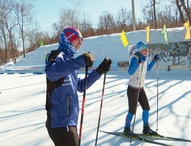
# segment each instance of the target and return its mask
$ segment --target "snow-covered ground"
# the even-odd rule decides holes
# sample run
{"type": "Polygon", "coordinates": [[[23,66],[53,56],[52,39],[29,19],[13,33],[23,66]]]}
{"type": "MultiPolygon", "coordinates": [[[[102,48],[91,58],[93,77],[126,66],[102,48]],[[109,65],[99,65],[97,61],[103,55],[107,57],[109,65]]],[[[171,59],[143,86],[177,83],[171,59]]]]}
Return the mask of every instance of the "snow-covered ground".
{"type": "MultiPolygon", "coordinates": [[[[0,114],[0,136],[1,146],[51,146],[53,145],[47,134],[45,126],[46,113],[44,108],[45,104],[45,93],[46,87],[45,78],[45,74],[35,75],[37,74],[16,74],[12,75],[8,74],[1,74],[0,77],[1,82],[0,87],[0,105],[1,109],[0,114]]],[[[152,72],[148,72],[145,87],[151,107],[150,124],[155,131],[157,124],[157,85],[158,87],[158,102],[159,106],[158,111],[159,116],[158,119],[158,132],[165,135],[191,139],[190,132],[191,134],[191,97],[190,70],[174,70],[169,72],[165,70],[158,70],[158,85],[157,82],[157,70],[153,70],[152,72]]],[[[127,104],[126,90],[129,76],[126,71],[112,71],[107,74],[101,118],[100,126],[100,130],[113,131],[122,131],[124,126],[125,118],[128,109],[127,104]]],[[[85,113],[84,117],[82,137],[81,142],[82,146],[92,146],[95,142],[98,120],[103,81],[103,76],[86,92],[85,113]]],[[[98,145],[103,146],[124,146],[129,144],[129,140],[124,138],[106,134],[99,132],[98,145]]],[[[141,109],[139,105],[138,107],[134,132],[142,132],[141,109]]],[[[185,142],[180,142],[165,140],[161,140],[159,141],[174,145],[185,146],[191,145],[191,143],[185,142]]],[[[132,145],[152,145],[147,143],[142,143],[138,141],[132,141],[132,145]]],[[[85,77],[82,70],[79,75],[81,77],[85,77]]],[[[79,97],[81,102],[83,96],[80,92],[79,97]]]]}
{"type": "MultiPolygon", "coordinates": [[[[45,127],[46,113],[45,109],[46,89],[46,82],[45,74],[38,74],[28,73],[22,74],[20,73],[10,74],[5,73],[0,75],[0,130],[0,146],[54,146],[48,135],[45,127]]],[[[189,68],[171,68],[171,71],[167,71],[167,68],[159,68],[147,73],[145,88],[151,106],[150,115],[150,125],[153,130],[156,130],[157,126],[157,110],[158,112],[158,132],[167,136],[172,136],[191,140],[191,88],[191,72],[189,68]],[[158,111],[157,108],[157,94],[158,96],[158,111]]],[[[128,108],[126,93],[129,77],[129,76],[126,70],[113,70],[107,73],[103,104],[100,125],[100,130],[111,131],[123,131],[123,129],[128,108]]],[[[86,92],[85,111],[81,143],[82,146],[90,146],[95,145],[95,142],[102,91],[103,81],[103,76],[86,92]]],[[[111,57],[114,61],[114,67],[116,67],[115,63],[127,55],[121,55],[128,50],[124,49],[120,41],[119,36],[111,35],[110,38],[115,37],[117,40],[99,37],[98,41],[96,36],[88,39],[92,42],[84,41],[84,47],[79,54],[92,48],[92,50],[97,59],[97,64],[105,57],[111,57]],[[115,44],[118,44],[119,48],[116,48],[115,44]]],[[[44,65],[44,57],[46,53],[53,49],[57,49],[57,44],[41,47],[27,55],[24,59],[22,58],[16,64],[3,66],[1,69],[3,71],[10,67],[24,68],[27,66],[32,66],[37,68],[44,65]]],[[[124,146],[129,145],[129,139],[106,134],[99,132],[98,143],[99,146],[124,146]]],[[[138,106],[136,118],[134,132],[142,132],[142,122],[141,117],[142,111],[139,105],[138,106]]],[[[189,146],[191,143],[166,140],[160,140],[154,139],[154,140],[177,146],[189,146]]],[[[143,142],[133,140],[131,144],[134,146],[149,146],[154,144],[142,143],[143,142]]],[[[79,71],[79,75],[82,79],[84,76],[84,70],[79,71]]],[[[80,104],[80,108],[83,94],[79,92],[80,104]]],[[[140,35],[143,39],[143,33],[138,32],[136,38],[140,35]]],[[[79,124],[80,120],[81,116],[79,116],[79,124]]]]}

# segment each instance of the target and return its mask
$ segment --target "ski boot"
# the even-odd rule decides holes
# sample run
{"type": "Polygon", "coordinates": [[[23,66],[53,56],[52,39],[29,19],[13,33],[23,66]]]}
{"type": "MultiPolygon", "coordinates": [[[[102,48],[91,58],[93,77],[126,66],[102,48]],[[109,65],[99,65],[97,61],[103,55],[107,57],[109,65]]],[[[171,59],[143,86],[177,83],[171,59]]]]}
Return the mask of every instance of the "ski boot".
{"type": "Polygon", "coordinates": [[[123,130],[124,135],[128,136],[132,136],[136,137],[138,135],[136,134],[130,130],[130,127],[124,127],[124,132],[123,130]]]}
{"type": "Polygon", "coordinates": [[[152,130],[152,128],[151,130],[149,125],[145,125],[143,128],[143,134],[148,135],[156,135],[157,137],[158,133],[157,132],[152,130]]]}

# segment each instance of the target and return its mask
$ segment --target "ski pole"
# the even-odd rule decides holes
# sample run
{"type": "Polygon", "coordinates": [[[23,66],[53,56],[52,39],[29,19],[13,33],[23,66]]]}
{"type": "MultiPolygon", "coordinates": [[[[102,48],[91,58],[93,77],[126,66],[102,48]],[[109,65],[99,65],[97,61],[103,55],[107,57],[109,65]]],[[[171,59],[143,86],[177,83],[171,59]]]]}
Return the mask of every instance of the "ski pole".
{"type": "Polygon", "coordinates": [[[81,145],[82,130],[83,123],[84,111],[85,100],[86,96],[87,82],[88,68],[88,66],[86,66],[85,72],[84,85],[84,89],[82,102],[81,117],[80,125],[79,136],[79,146],[81,145]]]}
{"type": "Polygon", "coordinates": [[[156,131],[158,131],[158,60],[157,63],[157,124],[156,131]]]}
{"type": "Polygon", "coordinates": [[[100,108],[98,122],[97,131],[96,135],[95,146],[97,146],[97,142],[99,130],[100,121],[101,117],[102,106],[103,104],[104,93],[106,78],[106,73],[104,73],[104,77],[103,84],[102,93],[100,105],[100,108]]]}
{"type": "MultiPolygon", "coordinates": [[[[157,62],[157,115],[156,120],[157,122],[156,131],[158,131],[158,59],[157,62]]],[[[161,50],[157,50],[157,55],[159,55],[162,59],[161,55],[161,52],[158,52],[161,50]]],[[[155,48],[156,50],[158,45],[158,43],[155,48]]]]}
{"type": "MultiPolygon", "coordinates": [[[[138,105],[138,100],[140,92],[141,88],[140,90],[141,84],[141,78],[143,70],[143,62],[141,68],[140,78],[138,79],[140,79],[138,92],[137,95],[137,101],[136,101],[138,105]]],[[[136,116],[137,106],[136,106],[134,118],[133,122],[132,131],[133,133],[134,129],[136,116]]],[[[132,134],[130,137],[130,144],[131,146],[132,138],[132,134]]]]}

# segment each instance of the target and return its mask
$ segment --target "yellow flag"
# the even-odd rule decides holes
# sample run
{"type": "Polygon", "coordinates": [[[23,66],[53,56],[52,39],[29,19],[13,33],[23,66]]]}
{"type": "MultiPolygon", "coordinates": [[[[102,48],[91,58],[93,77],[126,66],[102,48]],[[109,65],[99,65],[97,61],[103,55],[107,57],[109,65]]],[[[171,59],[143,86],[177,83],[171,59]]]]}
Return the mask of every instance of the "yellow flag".
{"type": "Polygon", "coordinates": [[[124,29],[121,34],[121,38],[120,36],[122,42],[125,48],[129,43],[128,40],[124,31],[124,29]]]}
{"type": "Polygon", "coordinates": [[[149,43],[150,41],[150,26],[147,26],[146,29],[146,42],[149,43]]]}
{"type": "Polygon", "coordinates": [[[184,23],[185,29],[186,27],[186,32],[184,40],[185,39],[190,39],[191,38],[190,33],[190,25],[189,21],[188,21],[184,23]]]}

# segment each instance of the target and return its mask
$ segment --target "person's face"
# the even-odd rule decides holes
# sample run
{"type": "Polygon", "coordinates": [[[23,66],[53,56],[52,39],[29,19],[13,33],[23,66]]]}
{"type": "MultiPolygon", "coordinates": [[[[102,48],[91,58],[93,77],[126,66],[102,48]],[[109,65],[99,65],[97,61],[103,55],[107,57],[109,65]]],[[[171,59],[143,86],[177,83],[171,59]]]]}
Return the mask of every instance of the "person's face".
{"type": "Polygon", "coordinates": [[[82,38],[78,38],[76,39],[71,42],[74,47],[76,50],[77,52],[79,50],[83,42],[83,39],[82,38]]]}
{"type": "Polygon", "coordinates": [[[142,50],[141,49],[140,53],[145,56],[146,56],[149,50],[147,49],[149,48],[146,48],[142,50]]]}

